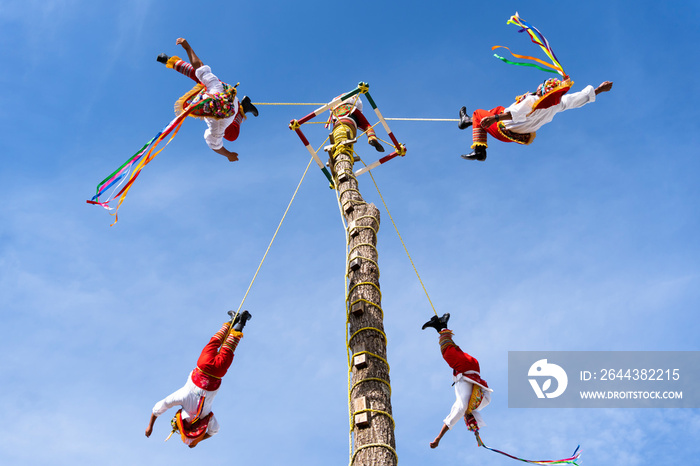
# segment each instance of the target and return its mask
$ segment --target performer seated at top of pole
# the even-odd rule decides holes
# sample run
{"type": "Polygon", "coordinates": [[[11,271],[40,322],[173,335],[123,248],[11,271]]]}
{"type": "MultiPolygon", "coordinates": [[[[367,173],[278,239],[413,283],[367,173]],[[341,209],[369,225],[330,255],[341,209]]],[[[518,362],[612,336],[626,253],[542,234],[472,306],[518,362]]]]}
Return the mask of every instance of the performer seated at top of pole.
{"type": "Polygon", "coordinates": [[[535,93],[527,93],[517,98],[515,103],[506,108],[499,106],[490,110],[476,109],[470,117],[467,113],[466,107],[462,107],[459,112],[460,116],[459,129],[465,129],[472,125],[473,143],[471,147],[474,151],[461,157],[465,159],[482,161],[486,160],[487,134],[502,142],[513,142],[526,145],[531,143],[535,139],[536,131],[544,125],[552,120],[556,114],[570,109],[581,107],[586,104],[595,101],[598,94],[610,91],[613,85],[611,81],[605,81],[595,89],[590,85],[579,92],[562,96],[562,91],[567,92],[572,83],[566,76],[564,80],[553,78],[548,79],[538,86],[535,93]]]}
{"type": "MultiPolygon", "coordinates": [[[[379,152],[386,151],[379,141],[373,128],[362,112],[363,104],[358,94],[341,103],[331,109],[331,115],[328,123],[326,127],[331,123],[335,124],[341,117],[349,116],[355,122],[359,129],[366,133],[368,139],[368,143],[374,147],[379,152]]],[[[337,98],[342,96],[337,96],[337,98]]]]}
{"type": "MultiPolygon", "coordinates": [[[[191,371],[184,386],[156,404],[153,408],[148,425],[145,431],[146,437],[150,437],[155,422],[158,417],[174,406],[181,405],[171,423],[173,430],[171,434],[179,432],[184,443],[193,448],[201,441],[211,437],[219,432],[219,425],[211,409],[215,397],[220,387],[222,378],[228,370],[233,360],[236,347],[243,336],[242,330],[246,323],[252,317],[246,309],[230,321],[225,323],[219,331],[212,337],[199,356],[195,369],[191,371]]],[[[229,311],[229,315],[233,317],[233,312],[229,311]]]]}
{"type": "Polygon", "coordinates": [[[492,391],[480,376],[480,367],[478,362],[474,357],[463,351],[452,340],[453,332],[446,327],[451,314],[447,313],[440,317],[434,316],[422,326],[422,330],[430,327],[435,328],[439,335],[440,350],[444,359],[453,370],[453,376],[456,399],[448,416],[444,419],[442,427],[438,435],[430,444],[430,448],[436,448],[447,431],[453,428],[460,418],[464,419],[468,429],[472,431],[478,431],[482,427],[486,425],[479,412],[490,403],[490,395],[492,391]]]}
{"type": "Polygon", "coordinates": [[[194,80],[198,85],[176,102],[176,112],[180,113],[195,97],[203,92],[205,97],[213,99],[200,110],[193,112],[192,116],[204,119],[208,127],[204,134],[204,138],[208,146],[215,152],[225,156],[231,161],[238,161],[238,154],[226,149],[223,144],[223,139],[234,141],[238,138],[240,127],[246,113],[250,113],[257,117],[259,113],[257,109],[251,102],[250,98],[246,96],[238,102],[236,86],[231,86],[219,80],[217,76],[213,74],[209,66],[204,64],[184,38],[177,38],[176,44],[182,46],[188,55],[189,63],[176,56],[169,57],[164,52],[157,57],[158,61],[194,80]]]}

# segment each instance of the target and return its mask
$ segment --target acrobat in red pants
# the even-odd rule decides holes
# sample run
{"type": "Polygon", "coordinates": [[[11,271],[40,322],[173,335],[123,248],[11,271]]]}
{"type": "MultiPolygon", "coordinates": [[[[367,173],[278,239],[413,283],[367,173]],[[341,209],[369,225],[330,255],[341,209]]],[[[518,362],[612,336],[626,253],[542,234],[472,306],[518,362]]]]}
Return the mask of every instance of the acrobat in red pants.
{"type": "Polygon", "coordinates": [[[246,322],[252,316],[245,310],[235,321],[231,329],[231,322],[226,322],[222,327],[210,340],[200,354],[195,369],[191,371],[184,386],[164,399],[155,404],[145,433],[147,437],[151,435],[155,421],[158,417],[169,409],[177,405],[181,406],[171,423],[173,429],[172,433],[179,432],[183,442],[191,448],[197,445],[201,441],[215,435],[219,430],[219,425],[211,409],[215,397],[221,384],[222,377],[226,374],[233,360],[236,347],[243,336],[242,329],[246,322]]]}
{"type": "Polygon", "coordinates": [[[492,391],[480,376],[480,367],[477,359],[460,349],[452,340],[453,332],[446,327],[450,314],[445,314],[442,318],[434,317],[423,326],[423,328],[432,327],[438,331],[440,348],[443,358],[453,370],[453,376],[456,400],[452,407],[450,412],[444,420],[440,433],[430,444],[431,448],[436,448],[444,434],[453,427],[463,417],[468,429],[474,431],[486,425],[478,412],[490,403],[490,395],[492,391]]]}

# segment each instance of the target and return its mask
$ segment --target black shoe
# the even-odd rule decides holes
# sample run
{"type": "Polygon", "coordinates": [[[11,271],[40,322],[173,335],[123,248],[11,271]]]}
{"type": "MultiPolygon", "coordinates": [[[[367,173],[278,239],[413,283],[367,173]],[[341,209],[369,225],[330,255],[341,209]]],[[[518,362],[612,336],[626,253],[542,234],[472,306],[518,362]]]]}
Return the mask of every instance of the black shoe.
{"type": "Polygon", "coordinates": [[[241,104],[243,108],[244,113],[252,113],[256,118],[259,114],[258,109],[252,104],[250,99],[248,96],[244,96],[242,100],[241,99],[241,104]]]}
{"type": "Polygon", "coordinates": [[[439,331],[447,328],[447,324],[450,317],[450,313],[445,313],[442,317],[434,316],[427,322],[422,326],[422,329],[425,329],[429,327],[434,327],[439,333],[439,331]]]}
{"type": "Polygon", "coordinates": [[[164,53],[161,53],[161,54],[157,56],[157,61],[166,65],[170,57],[164,53]]]}
{"type": "Polygon", "coordinates": [[[248,320],[252,318],[251,314],[246,310],[243,311],[243,312],[239,314],[237,319],[236,320],[233,325],[233,329],[237,331],[242,331],[244,327],[248,320]]]}
{"type": "Polygon", "coordinates": [[[463,130],[467,128],[472,125],[472,121],[471,117],[467,115],[467,112],[466,107],[462,106],[459,112],[460,116],[460,121],[458,124],[459,129],[463,130]]]}
{"type": "Polygon", "coordinates": [[[474,151],[469,154],[460,155],[462,159],[469,160],[473,160],[484,161],[487,157],[486,148],[482,146],[477,146],[474,151]]]}
{"type": "Polygon", "coordinates": [[[384,152],[385,150],[383,146],[381,144],[378,139],[371,139],[368,141],[370,145],[371,145],[379,152],[384,152]]]}

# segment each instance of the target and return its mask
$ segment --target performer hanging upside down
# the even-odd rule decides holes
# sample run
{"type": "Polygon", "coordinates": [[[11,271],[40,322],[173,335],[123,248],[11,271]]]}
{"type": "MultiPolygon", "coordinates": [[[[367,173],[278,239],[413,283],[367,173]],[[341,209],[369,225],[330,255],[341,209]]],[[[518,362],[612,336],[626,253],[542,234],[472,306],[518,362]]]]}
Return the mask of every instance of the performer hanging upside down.
{"type": "Polygon", "coordinates": [[[432,326],[438,331],[440,348],[443,358],[453,370],[453,375],[456,400],[448,416],[444,419],[442,427],[438,435],[430,444],[430,448],[436,448],[446,432],[454,427],[460,418],[464,419],[469,431],[475,431],[486,425],[478,412],[490,403],[490,395],[492,391],[480,376],[480,367],[478,361],[472,356],[462,351],[452,340],[453,332],[446,327],[451,314],[447,313],[440,317],[434,316],[422,326],[422,330],[432,326]]]}
{"type": "Polygon", "coordinates": [[[506,108],[501,106],[488,110],[478,109],[469,117],[465,106],[460,109],[460,121],[458,125],[461,130],[473,125],[473,143],[471,147],[474,151],[461,157],[468,160],[477,160],[482,161],[486,160],[487,134],[502,142],[513,142],[526,145],[531,143],[535,138],[535,132],[541,127],[552,120],[557,113],[567,110],[581,107],[586,104],[595,101],[597,95],[602,92],[607,92],[611,90],[613,83],[609,81],[605,81],[595,89],[590,85],[579,92],[564,96],[573,83],[567,79],[562,80],[551,78],[539,85],[535,93],[528,93],[518,97],[515,103],[506,108]]]}
{"type": "Polygon", "coordinates": [[[182,60],[176,56],[169,57],[164,53],[157,56],[158,61],[192,79],[199,84],[193,89],[176,102],[176,111],[179,115],[192,100],[203,92],[203,97],[213,98],[209,104],[191,115],[204,119],[208,127],[204,134],[204,138],[208,146],[215,152],[225,156],[231,161],[238,161],[238,153],[227,150],[223,144],[223,139],[234,142],[238,137],[241,123],[247,113],[251,113],[257,117],[259,112],[246,95],[239,103],[236,86],[231,86],[221,81],[211,71],[210,67],[202,63],[189,44],[184,38],[178,38],[175,43],[182,46],[188,55],[189,63],[182,60]]]}
{"type": "MultiPolygon", "coordinates": [[[[189,374],[186,385],[154,405],[145,434],[149,438],[157,417],[176,405],[182,406],[171,422],[173,429],[172,433],[179,432],[183,442],[191,448],[195,447],[199,442],[216,434],[219,430],[219,425],[211,409],[215,397],[221,384],[221,380],[228,370],[233,360],[236,347],[243,336],[242,330],[246,323],[252,317],[247,310],[239,314],[230,322],[226,322],[218,332],[212,337],[199,356],[196,367],[189,374]]],[[[228,312],[232,317],[234,312],[228,312]]]]}
{"type": "Polygon", "coordinates": [[[359,95],[355,95],[344,102],[331,109],[331,115],[328,123],[326,127],[331,123],[335,123],[340,117],[349,116],[355,122],[359,129],[365,132],[368,138],[368,143],[374,147],[379,152],[386,151],[379,141],[373,128],[362,112],[363,105],[359,95]]]}

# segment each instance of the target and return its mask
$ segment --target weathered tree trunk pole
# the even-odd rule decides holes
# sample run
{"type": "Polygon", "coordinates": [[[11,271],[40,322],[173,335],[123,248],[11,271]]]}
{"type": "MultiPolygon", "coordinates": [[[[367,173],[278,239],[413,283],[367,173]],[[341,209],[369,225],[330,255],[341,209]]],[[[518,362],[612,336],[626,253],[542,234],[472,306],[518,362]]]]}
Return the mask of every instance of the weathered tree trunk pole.
{"type": "Polygon", "coordinates": [[[392,466],[398,463],[395,447],[394,421],[392,415],[390,378],[386,352],[386,337],[384,332],[379,281],[378,252],[376,248],[380,218],[379,211],[375,206],[364,201],[358,189],[358,183],[353,173],[353,144],[347,142],[355,138],[357,130],[354,121],[347,117],[340,117],[334,126],[331,141],[333,147],[330,152],[332,172],[348,227],[349,249],[348,265],[349,289],[347,307],[352,370],[350,394],[352,431],[354,440],[351,466],[392,466]]]}

